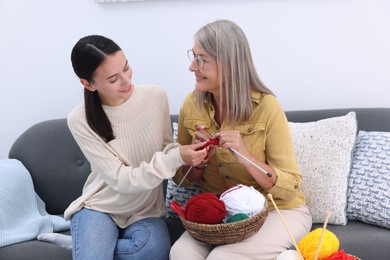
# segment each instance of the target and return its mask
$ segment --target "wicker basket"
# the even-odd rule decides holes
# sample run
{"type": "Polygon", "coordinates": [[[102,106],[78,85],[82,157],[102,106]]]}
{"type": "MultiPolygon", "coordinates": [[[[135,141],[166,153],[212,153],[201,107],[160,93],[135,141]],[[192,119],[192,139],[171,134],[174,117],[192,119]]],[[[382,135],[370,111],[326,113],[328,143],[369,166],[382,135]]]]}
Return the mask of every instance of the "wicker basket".
{"type": "Polygon", "coordinates": [[[199,240],[211,244],[216,245],[236,243],[241,241],[251,236],[257,232],[261,227],[264,223],[268,214],[268,203],[265,199],[265,204],[263,210],[255,215],[254,215],[249,218],[235,222],[218,224],[202,224],[189,221],[180,216],[181,221],[183,225],[190,235],[199,240]]]}

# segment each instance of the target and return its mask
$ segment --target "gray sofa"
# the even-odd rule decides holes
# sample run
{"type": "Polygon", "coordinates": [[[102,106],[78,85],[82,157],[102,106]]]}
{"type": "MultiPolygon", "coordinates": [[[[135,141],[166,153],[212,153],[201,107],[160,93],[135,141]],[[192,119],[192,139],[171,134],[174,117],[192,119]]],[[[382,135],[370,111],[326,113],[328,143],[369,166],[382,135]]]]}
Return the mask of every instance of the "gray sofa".
{"type": "MultiPolygon", "coordinates": [[[[14,143],[9,153],[9,158],[17,159],[22,162],[31,174],[36,192],[46,204],[46,209],[49,214],[61,215],[70,203],[81,194],[82,187],[90,171],[90,166],[71,135],[66,124],[66,119],[56,119],[39,123],[26,130],[14,143]]],[[[356,221],[349,221],[346,226],[328,225],[328,229],[335,233],[340,241],[340,248],[344,248],[346,252],[367,260],[389,259],[390,253],[390,230],[356,221]]],[[[302,122],[315,121],[326,118],[344,115],[351,111],[356,111],[359,130],[374,131],[383,131],[390,132],[390,108],[345,108],[343,109],[309,110],[303,111],[289,111],[285,113],[291,122],[302,122]]],[[[49,243],[34,240],[20,243],[0,248],[0,259],[53,259],[57,260],[64,259],[71,259],[71,251],[49,243]]],[[[184,230],[179,220],[173,219],[166,219],[170,231],[172,243],[177,239],[184,230]]],[[[177,115],[172,115],[172,121],[177,121],[177,115]]],[[[322,227],[321,223],[316,225],[312,228],[322,227]]]]}

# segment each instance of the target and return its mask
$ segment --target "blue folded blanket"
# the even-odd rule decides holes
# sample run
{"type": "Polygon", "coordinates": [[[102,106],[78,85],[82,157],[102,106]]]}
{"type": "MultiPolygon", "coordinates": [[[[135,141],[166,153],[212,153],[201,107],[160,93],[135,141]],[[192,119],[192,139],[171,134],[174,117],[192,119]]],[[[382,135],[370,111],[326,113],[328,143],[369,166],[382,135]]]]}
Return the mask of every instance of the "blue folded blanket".
{"type": "Polygon", "coordinates": [[[36,239],[40,233],[48,233],[69,230],[70,223],[59,216],[50,215],[46,212],[44,203],[35,192],[31,176],[28,171],[21,162],[15,159],[0,160],[0,247],[1,247],[25,241],[36,239]]]}

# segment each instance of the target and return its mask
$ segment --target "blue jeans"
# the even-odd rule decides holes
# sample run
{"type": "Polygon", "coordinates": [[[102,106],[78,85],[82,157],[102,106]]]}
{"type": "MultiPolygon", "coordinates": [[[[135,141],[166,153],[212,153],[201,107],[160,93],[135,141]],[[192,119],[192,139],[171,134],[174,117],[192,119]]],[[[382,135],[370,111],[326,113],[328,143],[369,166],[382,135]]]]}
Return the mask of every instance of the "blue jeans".
{"type": "Polygon", "coordinates": [[[156,217],[146,218],[138,221],[122,229],[113,221],[109,214],[84,208],[72,216],[71,221],[71,231],[73,247],[72,252],[73,260],[90,260],[127,259],[151,259],[156,260],[161,259],[168,260],[171,244],[169,232],[165,222],[162,218],[156,217]]]}

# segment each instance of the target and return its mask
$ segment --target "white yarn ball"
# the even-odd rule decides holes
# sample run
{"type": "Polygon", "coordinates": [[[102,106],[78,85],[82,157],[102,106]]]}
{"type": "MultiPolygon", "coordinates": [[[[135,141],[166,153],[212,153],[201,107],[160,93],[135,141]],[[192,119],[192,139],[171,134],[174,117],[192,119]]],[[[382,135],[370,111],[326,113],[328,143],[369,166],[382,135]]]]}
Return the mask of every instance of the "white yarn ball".
{"type": "Polygon", "coordinates": [[[300,260],[300,257],[298,252],[294,250],[286,250],[279,254],[275,259],[276,260],[300,260]]]}
{"type": "Polygon", "coordinates": [[[220,196],[220,200],[224,201],[227,212],[227,215],[225,219],[227,219],[238,213],[243,213],[249,216],[252,216],[262,211],[264,207],[265,201],[265,197],[261,193],[251,186],[246,186],[241,184],[231,188],[226,191],[220,196]]]}

